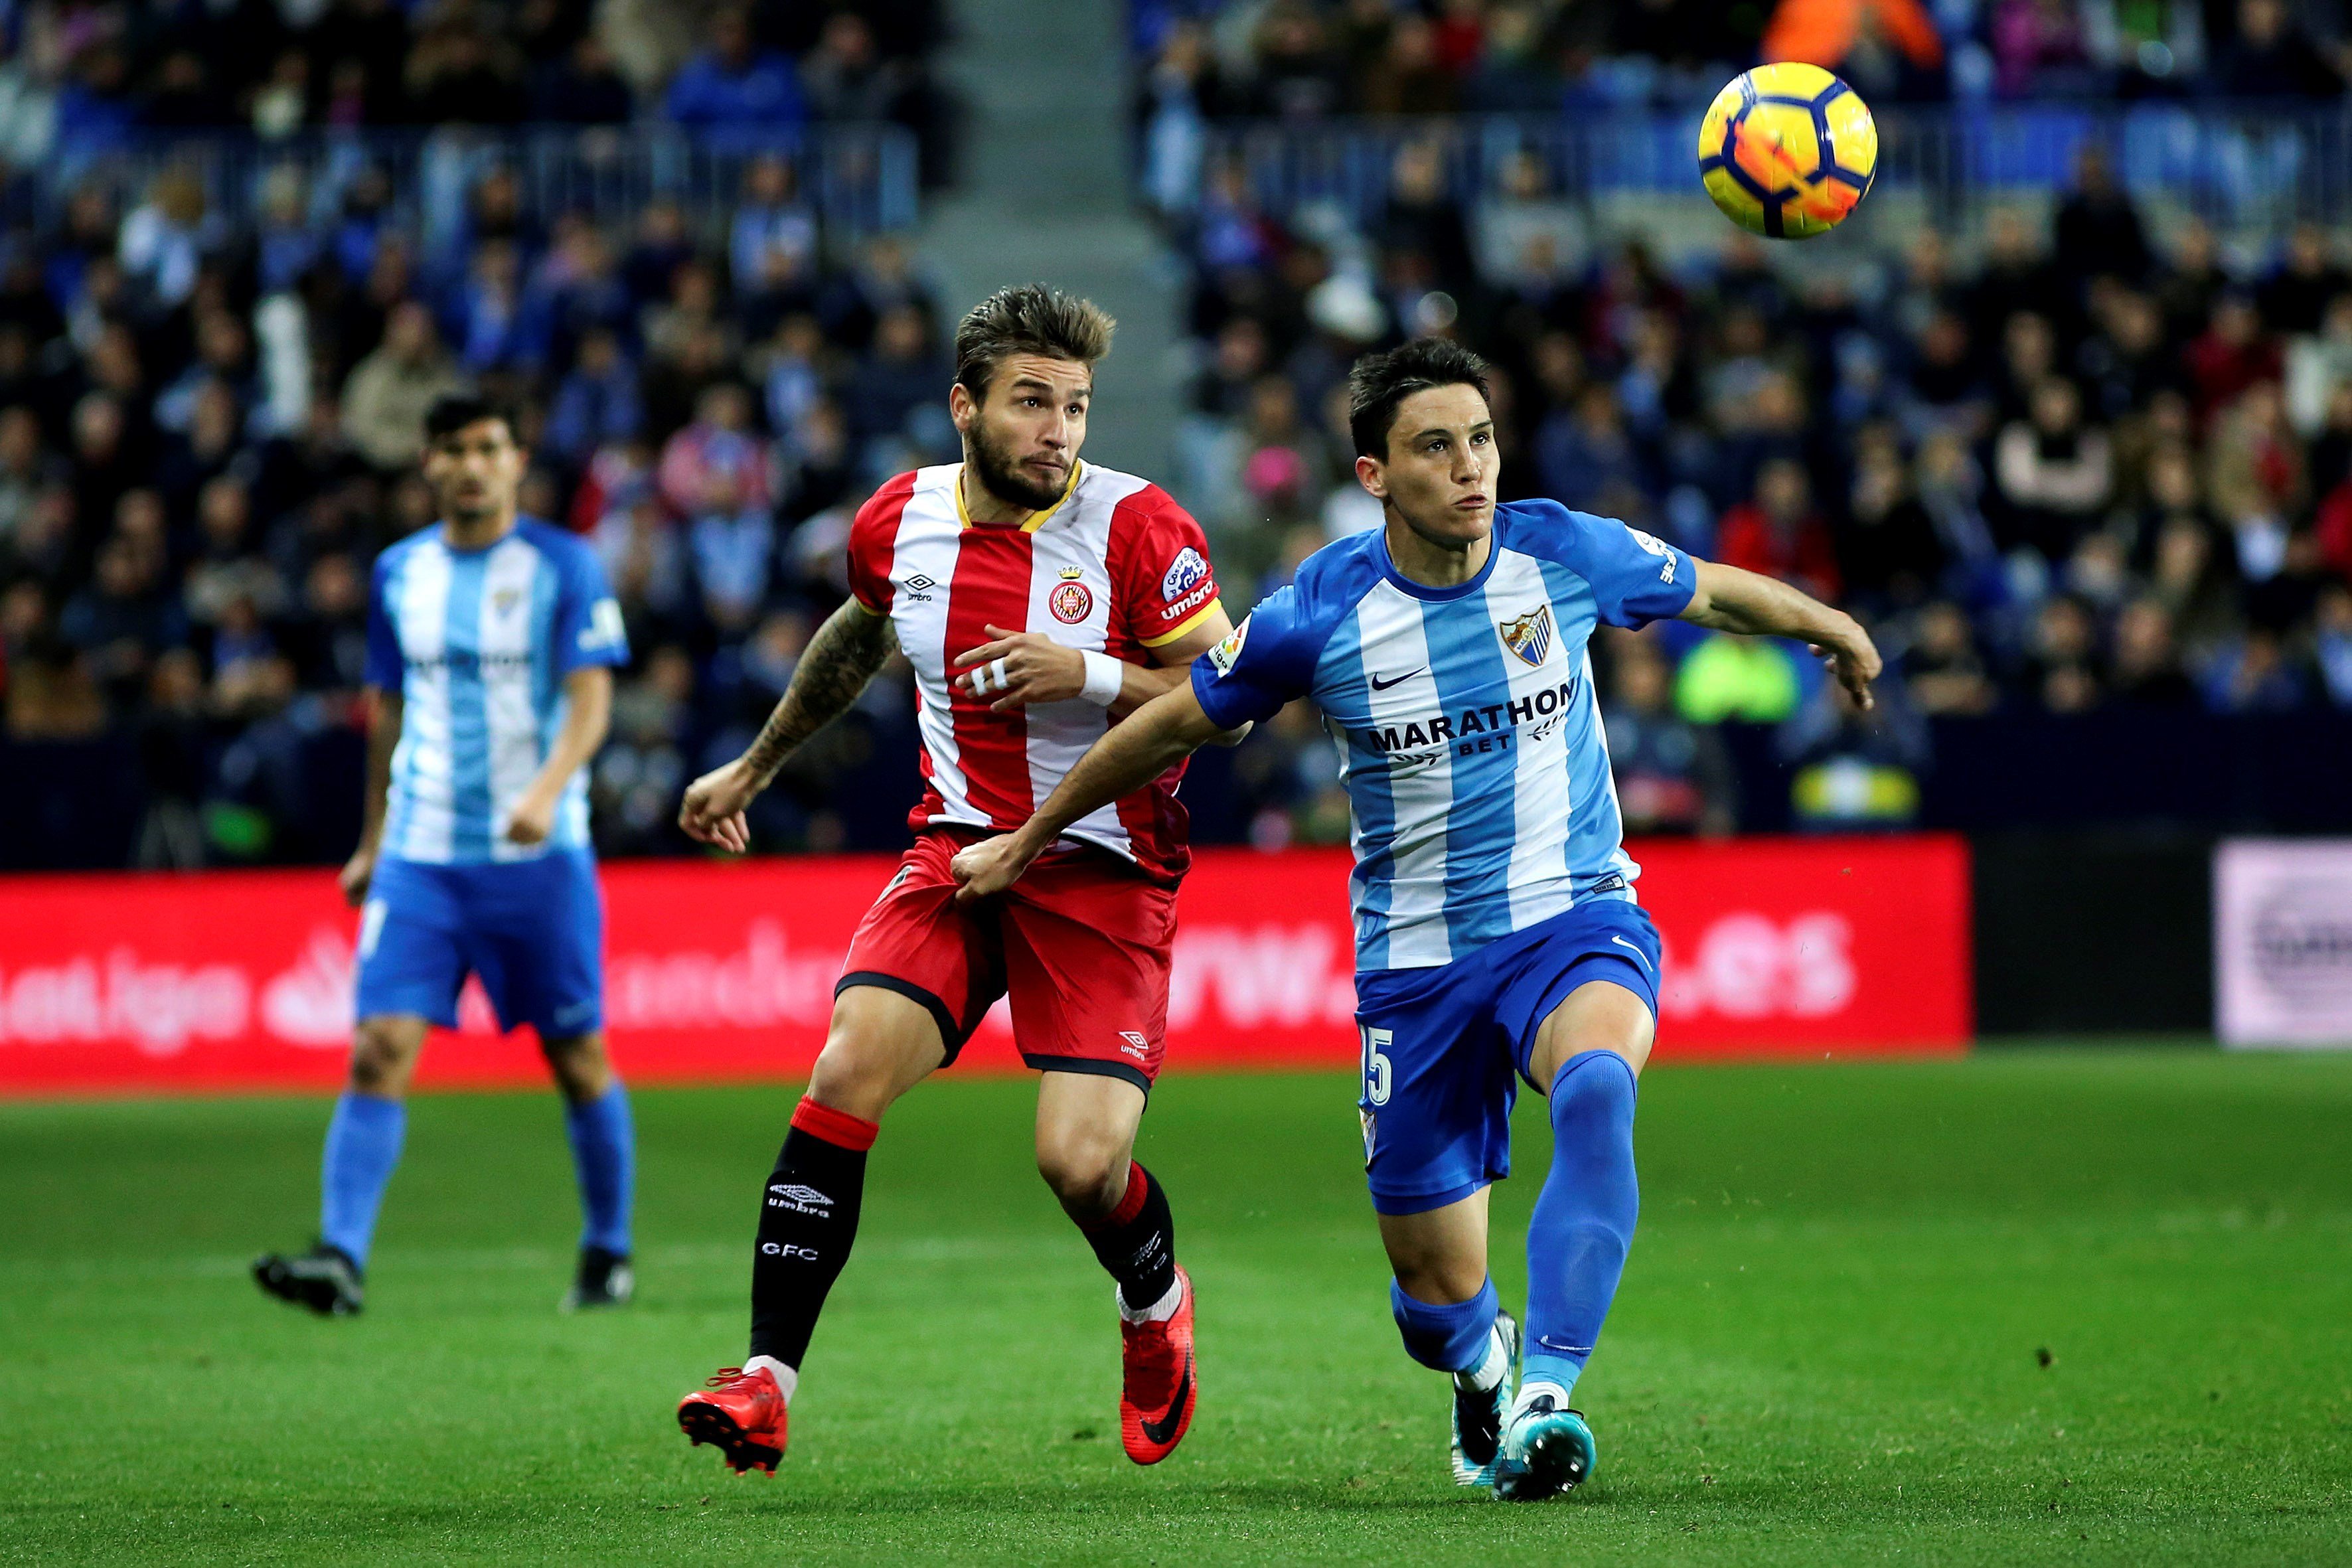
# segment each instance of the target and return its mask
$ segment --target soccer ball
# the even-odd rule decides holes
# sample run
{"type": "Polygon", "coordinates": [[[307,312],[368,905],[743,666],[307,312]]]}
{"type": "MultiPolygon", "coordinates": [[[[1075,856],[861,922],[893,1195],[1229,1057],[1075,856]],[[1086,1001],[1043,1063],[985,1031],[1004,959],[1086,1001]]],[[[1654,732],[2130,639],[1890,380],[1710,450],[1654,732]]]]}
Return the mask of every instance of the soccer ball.
{"type": "Polygon", "coordinates": [[[1825,232],[1843,220],[1868,191],[1874,175],[1879,140],[1870,110],[1854,90],[1829,71],[1812,64],[1789,62],[1759,66],[1734,79],[1715,97],[1701,123],[1697,152],[1702,182],[1717,208],[1744,228],[1775,238],[1807,238],[1825,232]]]}

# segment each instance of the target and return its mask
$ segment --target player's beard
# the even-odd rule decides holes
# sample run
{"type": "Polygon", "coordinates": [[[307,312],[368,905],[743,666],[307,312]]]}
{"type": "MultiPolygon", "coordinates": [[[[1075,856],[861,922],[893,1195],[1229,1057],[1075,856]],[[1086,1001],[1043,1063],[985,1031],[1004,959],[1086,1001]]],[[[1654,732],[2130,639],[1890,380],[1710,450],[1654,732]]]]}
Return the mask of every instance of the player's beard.
{"type": "Polygon", "coordinates": [[[982,487],[1003,501],[1034,511],[1051,508],[1062,499],[1064,485],[1041,486],[1026,476],[1008,451],[994,445],[976,420],[969,435],[971,459],[982,487]]]}

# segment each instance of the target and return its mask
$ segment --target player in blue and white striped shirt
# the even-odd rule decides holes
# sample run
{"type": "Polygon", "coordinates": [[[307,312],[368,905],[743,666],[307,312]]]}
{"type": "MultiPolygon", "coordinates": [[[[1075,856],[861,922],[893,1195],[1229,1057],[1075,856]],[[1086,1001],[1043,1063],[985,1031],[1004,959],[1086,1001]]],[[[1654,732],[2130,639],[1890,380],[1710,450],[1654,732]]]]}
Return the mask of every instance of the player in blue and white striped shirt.
{"type": "Polygon", "coordinates": [[[384,550],[374,568],[365,679],[374,702],[362,841],[340,878],[347,898],[362,907],[351,1078],[327,1133],[320,1244],[308,1255],[267,1255],[254,1268],[265,1290],[324,1312],[356,1312],[378,1208],[404,1138],[404,1093],[430,1024],[455,1026],[458,994],[468,973],[479,978],[503,1028],[531,1025],[565,1099],[586,1219],[570,1307],[616,1304],[628,1297],[633,1144],[627,1098],[606,1061],[602,1033],[602,900],[590,845],[584,769],[607,731],[614,668],[628,658],[621,615],[593,552],[578,537],[517,513],[517,493],[527,459],[504,413],[475,396],[443,397],[427,414],[424,473],[436,490],[444,521],[384,550]]]}
{"type": "Polygon", "coordinates": [[[1731,632],[1793,637],[1812,644],[1863,707],[1880,658],[1859,624],[1781,583],[1695,558],[1635,529],[1542,501],[1495,505],[1498,467],[1482,362],[1461,346],[1433,339],[1360,362],[1349,381],[1359,481],[1384,504],[1385,526],[1322,549],[1194,668],[1192,682],[1153,700],[1103,737],[1021,830],[967,847],[954,863],[968,897],[1001,891],[1072,821],[1219,735],[1312,697],[1337,742],[1352,809],[1363,1124],[1369,1184],[1393,1271],[1391,1306],[1410,1355],[1454,1375],[1454,1479],[1518,1499],[1551,1495],[1581,1482],[1597,1457],[1590,1429],[1568,1403],[1620,1279],[1638,1207],[1632,1136],[1637,1079],[1654,1037],[1659,942],[1634,893],[1585,645],[1598,624],[1632,626],[1671,616],[1731,632]],[[1519,1333],[1487,1278],[1487,1184],[1508,1173],[1508,1118],[1519,1077],[1548,1096],[1556,1151],[1528,1231],[1528,1342],[1516,1400],[1511,1386],[1519,1333]]]}

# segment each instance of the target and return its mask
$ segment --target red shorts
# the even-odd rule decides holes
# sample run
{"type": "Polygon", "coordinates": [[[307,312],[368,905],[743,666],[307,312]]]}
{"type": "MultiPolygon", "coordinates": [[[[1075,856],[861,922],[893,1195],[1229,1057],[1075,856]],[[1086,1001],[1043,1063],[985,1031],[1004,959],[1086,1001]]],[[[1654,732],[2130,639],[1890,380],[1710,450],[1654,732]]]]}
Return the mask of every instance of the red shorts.
{"type": "Polygon", "coordinates": [[[957,904],[950,859],[979,833],[934,828],[920,835],[855,934],[836,994],[852,986],[872,984],[923,1004],[938,1021],[950,1064],[998,997],[1009,995],[1015,1045],[1030,1068],[1117,1076],[1149,1091],[1162,1061],[1176,894],[1104,850],[1080,849],[1042,857],[1006,893],[971,904],[957,904]]]}

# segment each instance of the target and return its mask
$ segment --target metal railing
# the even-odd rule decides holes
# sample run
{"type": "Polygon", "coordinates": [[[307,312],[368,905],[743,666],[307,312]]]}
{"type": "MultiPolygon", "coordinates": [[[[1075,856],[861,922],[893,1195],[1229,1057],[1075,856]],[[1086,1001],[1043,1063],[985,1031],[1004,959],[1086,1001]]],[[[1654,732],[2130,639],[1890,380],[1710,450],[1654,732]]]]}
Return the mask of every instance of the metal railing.
{"type": "Polygon", "coordinates": [[[918,217],[919,184],[916,138],[897,125],[835,125],[792,132],[696,133],[671,127],[548,127],[498,131],[468,128],[307,132],[271,141],[243,132],[141,133],[95,146],[64,145],[31,176],[31,200],[51,212],[93,179],[134,197],[165,169],[192,172],[205,187],[211,211],[232,222],[247,222],[259,208],[267,182],[280,170],[299,176],[309,216],[323,222],[339,210],[346,190],[373,172],[383,174],[393,195],[393,215],[433,234],[461,213],[467,194],[488,171],[504,167],[519,179],[525,213],[542,222],[567,212],[583,212],[604,223],[626,220],[656,198],[674,199],[696,226],[720,225],[730,216],[747,163],[762,155],[782,154],[793,163],[802,193],[837,242],[909,228],[918,217]]]}
{"type": "MultiPolygon", "coordinates": [[[[2065,189],[2082,147],[2100,145],[2135,196],[2166,203],[2232,230],[2274,230],[2305,218],[2335,225],[2352,221],[2352,114],[2339,108],[2287,113],[2267,107],[2174,104],[2058,104],[1889,110],[1876,114],[1881,137],[1878,189],[1916,193],[1933,221],[1969,221],[1990,205],[2065,189]]],[[[1370,218],[1386,198],[1397,152],[1409,142],[1433,142],[1443,151],[1454,194],[1466,198],[1495,189],[1502,161],[1523,151],[1541,159],[1555,190],[1572,198],[1698,194],[1695,145],[1701,105],[1685,113],[1595,110],[1591,116],[1491,116],[1231,124],[1207,127],[1199,164],[1203,174],[1237,161],[1257,202],[1278,212],[1319,200],[1370,218]]]]}

